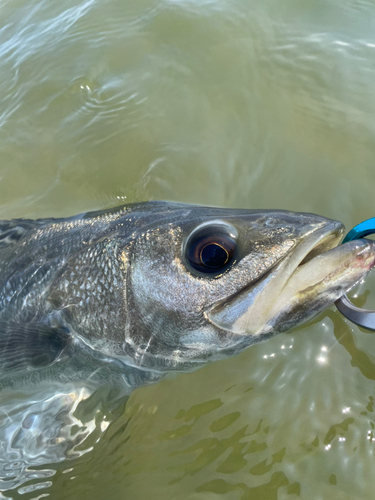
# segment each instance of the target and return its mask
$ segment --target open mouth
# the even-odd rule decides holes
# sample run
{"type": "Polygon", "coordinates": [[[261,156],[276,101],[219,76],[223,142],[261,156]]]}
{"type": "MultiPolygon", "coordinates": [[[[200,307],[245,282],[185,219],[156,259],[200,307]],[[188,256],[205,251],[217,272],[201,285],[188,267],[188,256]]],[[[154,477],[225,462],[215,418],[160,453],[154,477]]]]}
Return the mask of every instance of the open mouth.
{"type": "Polygon", "coordinates": [[[375,264],[375,243],[367,240],[357,240],[340,245],[344,228],[341,223],[333,221],[322,227],[307,233],[295,247],[259,281],[245,288],[234,298],[219,306],[213,308],[207,315],[211,321],[219,327],[230,332],[245,335],[258,335],[272,331],[282,331],[307,321],[330,305],[363,278],[375,264]]]}
{"type": "Polygon", "coordinates": [[[298,267],[303,265],[310,261],[314,258],[338,246],[342,239],[343,233],[343,225],[338,226],[338,225],[331,228],[323,228],[323,230],[317,231],[312,234],[311,242],[307,240],[307,249],[312,245],[312,247],[304,257],[300,263],[299,263],[298,267]]]}

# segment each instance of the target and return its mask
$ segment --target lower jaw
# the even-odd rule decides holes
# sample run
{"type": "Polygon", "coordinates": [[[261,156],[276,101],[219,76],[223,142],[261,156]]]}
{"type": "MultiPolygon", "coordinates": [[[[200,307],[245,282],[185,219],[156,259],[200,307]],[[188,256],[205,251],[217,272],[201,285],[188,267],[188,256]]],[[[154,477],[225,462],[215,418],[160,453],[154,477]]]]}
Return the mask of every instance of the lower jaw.
{"type": "Polygon", "coordinates": [[[297,270],[291,278],[273,309],[263,331],[273,330],[278,332],[285,331],[302,324],[311,319],[333,304],[338,299],[365,277],[375,264],[375,243],[369,241],[357,240],[340,246],[320,255],[297,270]],[[334,269],[327,273],[328,268],[334,269]],[[304,272],[304,276],[298,276],[304,272]],[[306,284],[308,286],[300,286],[306,284]]]}
{"type": "Polygon", "coordinates": [[[254,337],[266,335],[271,332],[281,332],[300,325],[314,317],[332,304],[367,274],[375,264],[375,243],[362,240],[356,240],[334,248],[313,258],[299,267],[295,255],[291,255],[282,261],[262,280],[250,289],[245,291],[225,306],[209,312],[207,316],[211,323],[220,329],[234,335],[254,337]]]}

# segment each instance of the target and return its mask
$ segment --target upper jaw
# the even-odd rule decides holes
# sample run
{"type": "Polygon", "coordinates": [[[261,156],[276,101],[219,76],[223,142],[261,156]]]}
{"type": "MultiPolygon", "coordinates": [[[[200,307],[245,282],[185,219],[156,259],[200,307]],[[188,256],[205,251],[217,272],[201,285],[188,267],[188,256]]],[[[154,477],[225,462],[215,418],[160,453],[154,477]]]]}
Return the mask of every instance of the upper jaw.
{"type": "Polygon", "coordinates": [[[233,299],[211,309],[206,315],[210,322],[220,328],[235,334],[256,336],[274,331],[283,331],[306,321],[330,305],[365,276],[375,263],[375,243],[359,240],[337,247],[341,241],[344,228],[340,222],[330,221],[325,225],[307,233],[289,253],[258,282],[245,288],[233,299]]]}

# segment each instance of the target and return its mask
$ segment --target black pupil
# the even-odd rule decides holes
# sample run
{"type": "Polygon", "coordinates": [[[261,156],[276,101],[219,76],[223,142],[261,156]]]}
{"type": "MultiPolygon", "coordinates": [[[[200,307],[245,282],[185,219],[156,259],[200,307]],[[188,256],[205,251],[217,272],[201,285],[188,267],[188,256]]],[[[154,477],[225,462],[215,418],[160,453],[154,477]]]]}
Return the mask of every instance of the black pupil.
{"type": "Polygon", "coordinates": [[[223,234],[214,230],[217,228],[208,228],[204,227],[187,242],[186,253],[186,257],[191,267],[202,273],[208,273],[215,277],[219,272],[225,271],[232,261],[236,251],[237,246],[236,242],[231,235],[223,234]]]}
{"type": "Polygon", "coordinates": [[[209,268],[216,269],[220,268],[224,266],[228,259],[228,254],[226,250],[220,246],[216,244],[208,244],[202,249],[201,254],[201,260],[204,265],[209,268]]]}

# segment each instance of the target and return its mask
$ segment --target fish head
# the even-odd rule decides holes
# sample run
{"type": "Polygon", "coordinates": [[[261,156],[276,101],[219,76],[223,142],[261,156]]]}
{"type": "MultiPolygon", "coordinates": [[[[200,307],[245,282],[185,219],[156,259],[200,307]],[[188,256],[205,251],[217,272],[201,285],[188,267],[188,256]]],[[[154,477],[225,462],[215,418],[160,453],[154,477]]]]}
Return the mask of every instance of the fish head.
{"type": "Polygon", "coordinates": [[[375,263],[375,244],[361,239],[339,246],[344,230],[342,223],[313,214],[269,210],[265,211],[231,210],[185,206],[177,206],[158,216],[147,228],[141,228],[136,232],[126,252],[128,263],[125,297],[127,314],[124,350],[136,365],[163,371],[194,368],[208,361],[222,358],[236,353],[253,344],[300,325],[314,317],[340,297],[366,275],[375,263]]]}

